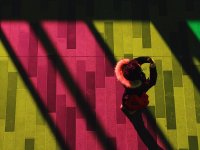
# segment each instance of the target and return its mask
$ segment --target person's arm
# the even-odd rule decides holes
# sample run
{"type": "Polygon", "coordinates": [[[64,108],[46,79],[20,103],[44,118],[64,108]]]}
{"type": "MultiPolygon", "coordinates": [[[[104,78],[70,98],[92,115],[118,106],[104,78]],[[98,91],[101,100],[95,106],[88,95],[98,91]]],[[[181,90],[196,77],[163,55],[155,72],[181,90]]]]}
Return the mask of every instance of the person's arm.
{"type": "Polygon", "coordinates": [[[145,85],[145,91],[148,91],[151,87],[155,85],[157,80],[157,72],[156,65],[153,59],[149,58],[149,60],[148,60],[150,64],[150,77],[147,81],[145,85]]]}
{"type": "Polygon", "coordinates": [[[144,63],[150,63],[150,60],[151,58],[147,56],[140,56],[142,57],[138,57],[134,59],[138,62],[138,64],[142,65],[144,63]]]}

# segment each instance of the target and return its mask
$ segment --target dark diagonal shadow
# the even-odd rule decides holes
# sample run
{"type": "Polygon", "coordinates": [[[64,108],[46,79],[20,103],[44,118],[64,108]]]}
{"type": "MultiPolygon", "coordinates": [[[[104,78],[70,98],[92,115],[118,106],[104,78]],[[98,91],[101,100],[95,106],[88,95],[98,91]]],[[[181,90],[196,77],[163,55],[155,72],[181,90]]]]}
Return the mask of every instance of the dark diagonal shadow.
{"type": "Polygon", "coordinates": [[[45,119],[49,126],[56,139],[58,144],[59,144],[60,148],[64,150],[69,150],[69,148],[68,144],[67,144],[62,136],[62,135],[58,129],[55,125],[53,121],[48,113],[48,111],[45,106],[42,99],[28,77],[28,75],[26,71],[20,62],[13,49],[6,37],[1,28],[0,26],[0,39],[9,55],[9,56],[12,60],[20,75],[20,76],[24,82],[26,86],[33,98],[43,118],[45,119]]]}
{"type": "MultiPolygon", "coordinates": [[[[86,23],[90,29],[93,34],[94,34],[96,39],[100,44],[102,47],[102,49],[106,56],[107,57],[109,58],[110,63],[115,64],[116,64],[116,58],[115,60],[114,55],[109,48],[97,30],[94,26],[94,24],[90,21],[86,21],[86,23]]],[[[156,131],[159,137],[160,137],[162,141],[165,145],[167,149],[168,150],[172,150],[172,148],[169,142],[166,138],[163,133],[160,129],[156,124],[152,124],[156,129],[156,131]]],[[[150,121],[150,123],[155,122],[155,119],[149,110],[147,110],[146,109],[145,114],[150,121]]],[[[148,131],[146,130],[141,129],[141,130],[138,128],[137,127],[138,133],[147,133],[149,135],[148,131]],[[144,131],[146,132],[143,132],[144,131]]],[[[140,134],[141,137],[146,136],[140,134]]],[[[136,121],[133,123],[137,124],[137,121],[136,121]]],[[[144,140],[147,138],[141,138],[144,140]]],[[[152,143],[154,144],[157,142],[152,143]]],[[[140,124],[142,123],[140,122],[139,122],[140,124]]],[[[114,68],[113,69],[114,71],[114,68]]]]}
{"type": "Polygon", "coordinates": [[[144,115],[146,115],[146,117],[150,123],[150,124],[153,128],[153,130],[158,136],[161,140],[165,146],[166,150],[173,150],[172,146],[171,145],[167,139],[166,138],[164,134],[163,135],[163,131],[161,131],[160,127],[156,124],[156,120],[154,116],[151,111],[148,110],[150,109],[147,109],[144,111],[144,115]]]}
{"type": "Polygon", "coordinates": [[[101,36],[92,22],[93,21],[87,20],[84,21],[92,33],[95,37],[99,44],[105,54],[105,58],[106,56],[107,58],[112,65],[113,69],[114,72],[114,68],[115,66],[117,61],[110,49],[103,39],[102,36],[101,36]]]}
{"type": "Polygon", "coordinates": [[[96,134],[98,139],[101,143],[105,150],[114,150],[116,149],[114,144],[104,130],[95,114],[95,112],[91,109],[90,105],[87,101],[87,100],[81,91],[82,90],[78,87],[71,74],[68,70],[63,61],[58,54],[56,49],[53,45],[49,39],[47,35],[41,27],[39,23],[32,22],[30,25],[32,30],[40,41],[41,41],[47,54],[51,61],[53,66],[54,66],[61,76],[66,87],[68,87],[68,88],[75,100],[78,107],[85,118],[86,120],[94,130],[96,134]]]}

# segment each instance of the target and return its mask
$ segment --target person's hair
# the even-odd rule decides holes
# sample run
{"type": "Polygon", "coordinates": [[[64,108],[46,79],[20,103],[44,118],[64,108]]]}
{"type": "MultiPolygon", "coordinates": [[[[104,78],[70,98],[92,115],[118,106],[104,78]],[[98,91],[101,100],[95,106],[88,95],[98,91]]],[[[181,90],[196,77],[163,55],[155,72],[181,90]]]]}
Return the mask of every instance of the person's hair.
{"type": "Polygon", "coordinates": [[[127,64],[123,66],[122,71],[123,69],[123,74],[126,79],[131,81],[138,80],[144,81],[145,78],[146,80],[145,75],[142,71],[141,67],[140,66],[137,62],[137,61],[133,59],[134,60],[132,60],[127,64]]]}

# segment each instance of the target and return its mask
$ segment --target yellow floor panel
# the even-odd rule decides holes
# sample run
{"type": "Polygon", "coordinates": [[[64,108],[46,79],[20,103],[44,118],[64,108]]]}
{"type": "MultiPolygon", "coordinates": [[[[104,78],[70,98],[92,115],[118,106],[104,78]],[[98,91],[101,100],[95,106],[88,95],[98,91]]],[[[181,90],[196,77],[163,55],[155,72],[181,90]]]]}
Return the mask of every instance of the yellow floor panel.
{"type": "MultiPolygon", "coordinates": [[[[25,139],[30,139],[35,142],[34,143],[34,148],[38,150],[51,150],[49,149],[55,150],[56,148],[56,142],[54,137],[49,129],[48,125],[44,124],[45,125],[36,125],[36,114],[38,115],[39,113],[40,118],[42,118],[36,106],[34,101],[19,75],[17,77],[16,102],[15,119],[15,127],[14,132],[5,132],[5,117],[4,119],[0,119],[0,150],[21,150],[25,149],[25,139]]],[[[0,63],[4,62],[8,64],[7,73],[13,72],[17,72],[17,71],[14,65],[9,57],[8,57],[6,52],[0,41],[0,63]]],[[[3,102],[1,98],[0,104],[1,106],[7,104],[7,97],[3,102]]],[[[8,90],[7,89],[7,85],[4,85],[4,89],[8,90]]]]}

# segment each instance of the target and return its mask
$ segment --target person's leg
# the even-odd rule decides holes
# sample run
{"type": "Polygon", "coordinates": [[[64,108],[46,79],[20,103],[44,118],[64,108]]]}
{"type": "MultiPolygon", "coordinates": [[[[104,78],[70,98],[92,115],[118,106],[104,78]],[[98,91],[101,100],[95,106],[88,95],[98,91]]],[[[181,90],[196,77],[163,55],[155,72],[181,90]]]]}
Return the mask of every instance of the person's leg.
{"type": "Polygon", "coordinates": [[[139,136],[147,147],[148,147],[149,150],[161,150],[161,149],[151,135],[147,129],[145,128],[144,123],[142,117],[142,112],[141,110],[134,112],[136,113],[130,114],[125,108],[121,108],[122,110],[129,119],[133,125],[137,132],[139,136]]]}

